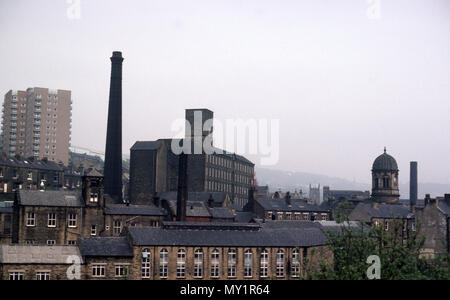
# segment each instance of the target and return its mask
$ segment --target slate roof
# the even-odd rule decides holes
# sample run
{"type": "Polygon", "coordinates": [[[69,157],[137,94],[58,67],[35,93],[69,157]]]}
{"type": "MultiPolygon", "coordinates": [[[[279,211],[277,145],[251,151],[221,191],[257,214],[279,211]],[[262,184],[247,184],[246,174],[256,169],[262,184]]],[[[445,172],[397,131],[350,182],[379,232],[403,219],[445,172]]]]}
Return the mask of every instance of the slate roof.
{"type": "Polygon", "coordinates": [[[22,159],[18,159],[15,157],[10,157],[0,156],[0,166],[6,166],[20,168],[25,168],[42,170],[57,171],[63,171],[63,167],[52,161],[36,160],[22,159]]]}
{"type": "Polygon", "coordinates": [[[243,211],[245,212],[236,212],[235,219],[236,222],[243,223],[248,223],[252,221],[256,216],[251,212],[247,212],[243,211]]]}
{"type": "Polygon", "coordinates": [[[215,219],[234,219],[234,216],[228,208],[216,207],[214,208],[209,208],[209,210],[214,220],[215,219]]]}
{"type": "Polygon", "coordinates": [[[42,206],[65,207],[84,207],[84,202],[80,192],[68,191],[50,191],[28,190],[19,190],[19,200],[21,205],[32,206],[42,206]]]}
{"type": "MultiPolygon", "coordinates": [[[[227,193],[223,192],[188,192],[188,201],[202,201],[206,203],[207,203],[211,195],[213,196],[214,201],[215,205],[217,205],[221,206],[222,204],[226,199],[227,193]]],[[[169,192],[165,192],[159,195],[160,199],[173,200],[177,200],[177,191],[173,191],[169,192]]]]}
{"type": "MultiPolygon", "coordinates": [[[[189,201],[188,199],[186,207],[186,216],[189,217],[198,217],[211,218],[212,216],[207,207],[205,203],[201,201],[189,201]]],[[[177,216],[177,201],[175,200],[168,200],[169,207],[173,216],[177,216]]]]}
{"type": "Polygon", "coordinates": [[[133,250],[127,238],[125,237],[97,237],[95,238],[79,238],[78,242],[81,254],[85,257],[86,256],[103,257],[109,257],[113,256],[118,257],[133,257],[133,250]]]}
{"type": "Polygon", "coordinates": [[[411,212],[409,207],[399,204],[379,204],[378,207],[374,207],[374,205],[370,203],[362,203],[358,204],[367,214],[373,218],[406,218],[411,217],[411,212]]]}
{"type": "MultiPolygon", "coordinates": [[[[173,140],[177,141],[181,146],[184,139],[160,139],[156,141],[139,141],[134,144],[131,149],[131,151],[148,150],[157,150],[161,147],[162,143],[172,143],[173,140]]],[[[240,161],[247,164],[254,165],[251,161],[244,157],[244,156],[228,152],[222,149],[216,147],[212,147],[213,151],[217,154],[216,155],[222,156],[221,155],[225,156],[230,157],[234,155],[236,160],[240,161]]]]}
{"type": "Polygon", "coordinates": [[[126,204],[107,204],[105,206],[104,213],[107,215],[128,215],[151,216],[165,216],[166,214],[165,210],[154,206],[144,205],[131,205],[127,206],[126,204]]]}
{"type": "Polygon", "coordinates": [[[85,176],[90,177],[103,177],[104,175],[100,173],[100,172],[95,169],[92,169],[88,170],[85,174],[85,176]]]}
{"type": "Polygon", "coordinates": [[[255,201],[261,205],[265,210],[280,211],[289,211],[312,212],[329,212],[328,207],[326,207],[308,204],[306,201],[302,200],[291,199],[291,206],[289,206],[284,198],[278,199],[267,198],[265,199],[256,199],[255,201]]]}
{"type": "Polygon", "coordinates": [[[448,202],[445,202],[445,200],[440,200],[438,206],[441,211],[448,216],[450,215],[450,206],[448,202]]]}
{"type": "Polygon", "coordinates": [[[160,148],[161,144],[161,142],[159,141],[137,141],[132,147],[130,150],[132,151],[143,150],[157,150],[160,148]]]}
{"type": "Polygon", "coordinates": [[[326,237],[320,228],[269,228],[263,227],[258,230],[226,230],[216,229],[204,230],[182,229],[173,229],[145,227],[133,227],[128,229],[131,240],[134,245],[143,246],[182,246],[227,247],[309,247],[322,245],[326,245],[326,237]]]}
{"type": "Polygon", "coordinates": [[[75,256],[81,257],[79,250],[77,246],[60,245],[54,246],[28,245],[0,245],[0,263],[7,264],[72,264],[71,260],[68,261],[68,257],[75,256]]]}

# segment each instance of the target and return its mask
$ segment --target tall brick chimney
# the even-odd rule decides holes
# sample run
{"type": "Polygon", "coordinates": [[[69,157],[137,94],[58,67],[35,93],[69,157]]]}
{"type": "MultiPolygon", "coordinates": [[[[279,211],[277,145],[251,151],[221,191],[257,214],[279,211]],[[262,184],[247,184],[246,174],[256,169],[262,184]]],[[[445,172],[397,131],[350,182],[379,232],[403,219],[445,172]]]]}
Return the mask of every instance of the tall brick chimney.
{"type": "Polygon", "coordinates": [[[186,222],[186,208],[188,195],[187,188],[187,166],[188,156],[184,153],[179,154],[179,166],[178,181],[177,204],[177,221],[186,222]]]}
{"type": "Polygon", "coordinates": [[[122,64],[124,59],[121,52],[115,51],[110,59],[112,63],[110,89],[106,144],[104,170],[104,180],[105,194],[109,194],[113,198],[115,203],[122,203],[122,64]]]}
{"type": "Polygon", "coordinates": [[[411,207],[412,207],[416,206],[418,197],[418,173],[417,162],[412,161],[414,162],[410,162],[410,203],[411,207]]]}

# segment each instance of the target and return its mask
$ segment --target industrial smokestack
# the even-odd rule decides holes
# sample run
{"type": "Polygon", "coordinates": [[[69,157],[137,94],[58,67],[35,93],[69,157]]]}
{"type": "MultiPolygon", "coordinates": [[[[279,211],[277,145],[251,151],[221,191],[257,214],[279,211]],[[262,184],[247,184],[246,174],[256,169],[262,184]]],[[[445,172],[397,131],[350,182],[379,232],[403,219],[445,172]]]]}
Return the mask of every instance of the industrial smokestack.
{"type": "Polygon", "coordinates": [[[417,204],[418,194],[418,177],[417,162],[410,162],[410,203],[411,207],[413,207],[417,204]]]}
{"type": "Polygon", "coordinates": [[[177,204],[177,221],[186,222],[186,209],[188,193],[187,192],[187,164],[188,156],[184,153],[179,154],[179,168],[178,181],[177,204]]]}
{"type": "Polygon", "coordinates": [[[110,59],[112,63],[111,74],[110,91],[107,130],[107,134],[105,156],[104,171],[105,193],[110,195],[116,203],[122,203],[122,64],[124,59],[121,52],[115,51],[110,59]]]}

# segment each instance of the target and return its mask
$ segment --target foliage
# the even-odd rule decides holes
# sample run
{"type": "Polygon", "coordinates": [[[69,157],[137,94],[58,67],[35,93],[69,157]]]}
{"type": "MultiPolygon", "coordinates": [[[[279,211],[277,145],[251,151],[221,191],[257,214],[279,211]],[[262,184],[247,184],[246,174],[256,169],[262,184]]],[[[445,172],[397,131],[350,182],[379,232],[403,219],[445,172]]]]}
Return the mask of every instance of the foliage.
{"type": "Polygon", "coordinates": [[[381,266],[381,280],[405,280],[450,279],[450,256],[446,254],[440,255],[432,259],[420,257],[420,251],[425,240],[418,237],[417,231],[405,230],[401,221],[392,221],[387,232],[383,226],[369,227],[362,223],[356,227],[344,222],[339,232],[327,232],[328,240],[328,245],[334,256],[332,265],[321,261],[319,267],[315,266],[306,271],[305,279],[342,280],[368,280],[367,272],[370,265],[366,262],[369,256],[376,255],[380,258],[381,266]]]}

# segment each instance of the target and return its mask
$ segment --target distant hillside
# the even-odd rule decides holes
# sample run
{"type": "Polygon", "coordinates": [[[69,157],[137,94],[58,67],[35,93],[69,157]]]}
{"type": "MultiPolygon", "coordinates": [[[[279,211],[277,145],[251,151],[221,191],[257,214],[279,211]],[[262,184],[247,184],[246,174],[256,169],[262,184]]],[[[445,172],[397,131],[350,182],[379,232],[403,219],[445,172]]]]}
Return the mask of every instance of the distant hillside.
{"type": "MultiPolygon", "coordinates": [[[[352,182],[352,181],[346,179],[318,174],[314,174],[302,172],[293,172],[260,168],[256,168],[256,177],[259,185],[268,185],[271,191],[279,190],[286,191],[302,190],[306,195],[309,191],[309,184],[321,184],[321,186],[330,186],[331,189],[342,190],[354,190],[371,191],[371,185],[367,183],[352,182]]],[[[437,183],[419,183],[419,198],[424,198],[425,194],[431,194],[432,197],[437,196],[442,196],[447,193],[450,193],[450,184],[446,185],[437,183]]],[[[400,193],[402,199],[409,199],[409,182],[407,182],[400,184],[400,193]]]]}

